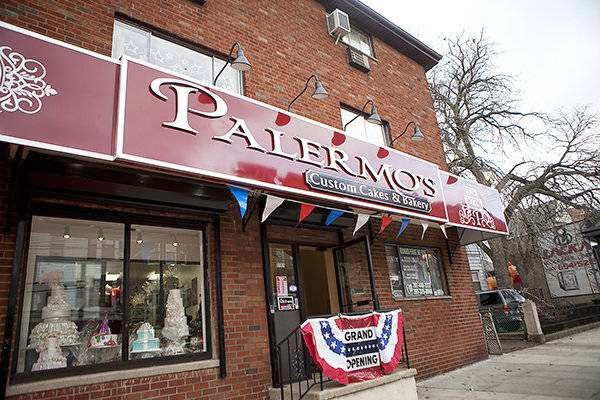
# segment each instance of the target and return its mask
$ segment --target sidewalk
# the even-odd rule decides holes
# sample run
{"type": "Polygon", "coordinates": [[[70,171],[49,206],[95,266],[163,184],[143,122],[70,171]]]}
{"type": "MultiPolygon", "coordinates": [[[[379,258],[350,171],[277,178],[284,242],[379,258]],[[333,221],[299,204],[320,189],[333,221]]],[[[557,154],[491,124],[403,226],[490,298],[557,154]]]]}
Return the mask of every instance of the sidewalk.
{"type": "Polygon", "coordinates": [[[491,356],[488,360],[417,383],[419,400],[457,399],[474,400],[484,399],[503,400],[536,400],[587,399],[600,400],[600,328],[595,329],[533,347],[498,356],[491,356]]]}

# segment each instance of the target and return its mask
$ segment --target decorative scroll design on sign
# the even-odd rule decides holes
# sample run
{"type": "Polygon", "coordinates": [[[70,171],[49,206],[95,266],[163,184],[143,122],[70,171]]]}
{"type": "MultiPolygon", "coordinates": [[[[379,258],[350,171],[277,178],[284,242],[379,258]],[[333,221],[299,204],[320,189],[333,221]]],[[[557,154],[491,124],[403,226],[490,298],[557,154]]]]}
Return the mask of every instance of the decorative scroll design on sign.
{"type": "Polygon", "coordinates": [[[484,209],[482,201],[476,189],[466,186],[465,187],[464,203],[459,211],[460,224],[483,227],[489,229],[496,229],[494,220],[487,210],[484,209]]]}
{"type": "Polygon", "coordinates": [[[46,68],[38,61],[33,59],[29,59],[7,46],[0,46],[0,112],[4,111],[11,112],[20,111],[27,114],[33,114],[39,111],[42,106],[42,98],[50,96],[59,94],[51,85],[46,83],[44,79],[46,75],[46,68]]]}

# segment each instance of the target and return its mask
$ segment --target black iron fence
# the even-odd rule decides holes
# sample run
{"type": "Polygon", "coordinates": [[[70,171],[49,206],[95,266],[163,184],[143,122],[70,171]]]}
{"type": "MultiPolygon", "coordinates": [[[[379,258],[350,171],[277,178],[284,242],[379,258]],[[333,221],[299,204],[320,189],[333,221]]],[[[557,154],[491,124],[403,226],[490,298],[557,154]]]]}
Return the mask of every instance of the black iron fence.
{"type": "MultiPolygon", "coordinates": [[[[279,399],[301,400],[313,387],[318,386],[319,390],[323,390],[325,382],[330,381],[315,363],[310,354],[304,342],[300,326],[298,326],[277,344],[275,348],[276,368],[276,381],[275,385],[279,390],[279,399]]],[[[410,369],[410,363],[408,354],[406,338],[403,325],[403,356],[401,365],[410,369]]],[[[340,315],[349,316],[363,315],[372,312],[370,311],[361,312],[345,313],[340,315]]],[[[336,315],[324,315],[317,318],[328,318],[336,315]]],[[[392,310],[382,310],[379,312],[386,312],[392,310]]]]}

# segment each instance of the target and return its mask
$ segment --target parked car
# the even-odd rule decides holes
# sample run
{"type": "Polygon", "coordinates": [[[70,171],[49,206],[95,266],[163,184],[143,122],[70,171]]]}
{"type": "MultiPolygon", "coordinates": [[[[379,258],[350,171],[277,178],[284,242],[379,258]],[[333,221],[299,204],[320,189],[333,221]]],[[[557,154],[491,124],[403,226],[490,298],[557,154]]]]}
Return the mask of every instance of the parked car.
{"type": "Polygon", "coordinates": [[[478,299],[480,312],[489,312],[491,313],[498,332],[511,332],[523,329],[523,319],[520,307],[525,300],[523,296],[513,289],[497,289],[499,290],[484,291],[476,293],[478,299]]]}

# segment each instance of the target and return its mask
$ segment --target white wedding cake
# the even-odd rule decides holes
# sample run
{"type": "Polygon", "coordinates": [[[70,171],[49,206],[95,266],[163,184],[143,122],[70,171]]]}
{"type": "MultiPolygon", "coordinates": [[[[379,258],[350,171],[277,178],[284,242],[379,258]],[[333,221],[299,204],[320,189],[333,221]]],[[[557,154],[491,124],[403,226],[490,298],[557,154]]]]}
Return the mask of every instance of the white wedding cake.
{"type": "Polygon", "coordinates": [[[37,362],[33,364],[32,371],[37,371],[60,368],[63,368],[67,366],[67,362],[66,357],[63,356],[60,347],[58,338],[50,336],[46,339],[44,348],[39,352],[39,356],[37,362]]]}
{"type": "Polygon", "coordinates": [[[166,306],[166,314],[162,335],[167,341],[167,345],[163,352],[166,355],[182,354],[184,351],[183,346],[184,340],[189,334],[189,327],[188,327],[180,291],[179,289],[170,289],[166,306]]]}
{"type": "Polygon", "coordinates": [[[59,346],[64,346],[77,345],[79,342],[79,334],[76,324],[69,320],[71,313],[71,305],[67,302],[63,284],[55,279],[49,282],[51,289],[51,294],[48,299],[47,305],[42,309],[42,317],[43,321],[34,327],[30,335],[30,348],[45,349],[48,337],[53,337],[58,339],[59,346]]]}

